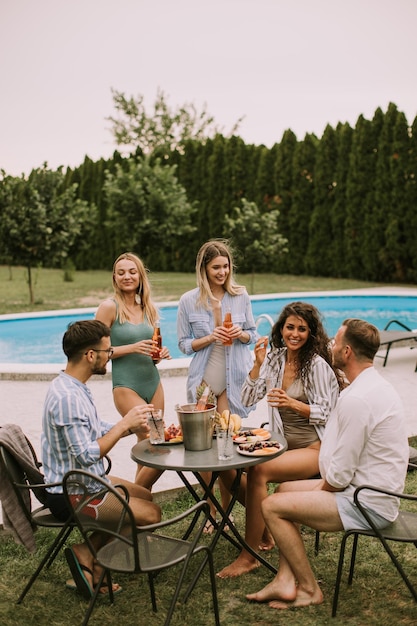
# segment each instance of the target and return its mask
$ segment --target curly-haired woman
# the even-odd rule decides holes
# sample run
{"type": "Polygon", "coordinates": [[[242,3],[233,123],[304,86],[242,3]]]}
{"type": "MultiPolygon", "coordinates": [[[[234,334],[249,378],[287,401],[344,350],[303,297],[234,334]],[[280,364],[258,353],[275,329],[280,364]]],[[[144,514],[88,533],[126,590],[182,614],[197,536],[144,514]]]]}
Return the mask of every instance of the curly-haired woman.
{"type": "MultiPolygon", "coordinates": [[[[294,302],[284,307],[272,330],[271,337],[272,349],[267,353],[265,336],[256,342],[254,364],[242,388],[242,399],[245,404],[251,405],[266,396],[271,409],[271,430],[283,433],[287,440],[288,450],[280,456],[250,468],[247,473],[246,492],[246,524],[245,537],[247,544],[254,550],[273,547],[267,540],[261,545],[265,527],[261,512],[261,502],[267,495],[267,484],[313,477],[319,473],[319,451],[324,428],[339,395],[339,390],[343,383],[338,373],[333,369],[328,337],[324,329],[319,311],[309,303],[294,302]]],[[[256,568],[259,564],[255,557],[244,549],[235,561],[217,574],[223,578],[238,576],[256,568]]]]}

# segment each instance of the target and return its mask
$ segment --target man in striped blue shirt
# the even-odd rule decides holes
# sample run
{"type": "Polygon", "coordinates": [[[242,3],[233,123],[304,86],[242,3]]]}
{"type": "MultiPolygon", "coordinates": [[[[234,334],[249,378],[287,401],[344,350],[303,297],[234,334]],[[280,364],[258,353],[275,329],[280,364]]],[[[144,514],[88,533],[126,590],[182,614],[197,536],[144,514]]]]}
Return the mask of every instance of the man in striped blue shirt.
{"type": "MultiPolygon", "coordinates": [[[[63,348],[68,360],[66,368],[52,382],[45,398],[41,443],[44,474],[46,483],[61,483],[66,472],[73,469],[83,469],[114,484],[123,485],[129,490],[129,503],[138,525],[157,523],[161,516],[160,507],[153,503],[150,491],[127,480],[106,475],[103,458],[122,437],[137,431],[148,433],[147,414],[154,406],[148,404],[136,406],[115,424],[99,420],[92,395],[86,384],[93,374],[105,375],[106,366],[112,354],[110,343],[110,329],[98,320],[85,320],[71,324],[63,337],[63,348]]],[[[79,591],[86,597],[90,596],[99,575],[94,565],[92,555],[85,544],[76,544],[66,551],[66,556],[79,591]]],[[[63,493],[62,484],[48,489],[48,506],[56,517],[65,521],[69,515],[63,493]]],[[[102,521],[107,513],[104,500],[94,507],[95,514],[102,521]]],[[[97,536],[98,546],[103,539],[97,536]]]]}

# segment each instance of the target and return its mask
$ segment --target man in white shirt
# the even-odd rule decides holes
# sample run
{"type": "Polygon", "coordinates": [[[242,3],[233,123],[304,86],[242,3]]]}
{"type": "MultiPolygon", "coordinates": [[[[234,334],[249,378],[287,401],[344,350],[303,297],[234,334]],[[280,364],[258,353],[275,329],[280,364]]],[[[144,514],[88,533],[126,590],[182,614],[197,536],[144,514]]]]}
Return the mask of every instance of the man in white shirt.
{"type": "MultiPolygon", "coordinates": [[[[368,528],[367,522],[353,502],[353,494],[357,486],[367,483],[397,492],[403,491],[408,461],[408,442],[405,430],[404,410],[397,392],[373,367],[373,360],[380,344],[378,329],[364,320],[346,319],[334,338],[333,351],[334,365],[343,371],[350,384],[341,393],[335,410],[327,424],[320,452],[320,465],[321,479],[283,483],[274,494],[266,498],[262,504],[262,513],[280,551],[279,569],[273,581],[260,591],[246,596],[249,600],[268,603],[272,608],[281,609],[319,604],[323,601],[323,595],[310,566],[298,526],[303,524],[320,531],[339,531],[354,528],[368,528]]],[[[364,491],[361,500],[376,525],[381,528],[394,521],[398,513],[398,500],[392,497],[364,491]]]]}

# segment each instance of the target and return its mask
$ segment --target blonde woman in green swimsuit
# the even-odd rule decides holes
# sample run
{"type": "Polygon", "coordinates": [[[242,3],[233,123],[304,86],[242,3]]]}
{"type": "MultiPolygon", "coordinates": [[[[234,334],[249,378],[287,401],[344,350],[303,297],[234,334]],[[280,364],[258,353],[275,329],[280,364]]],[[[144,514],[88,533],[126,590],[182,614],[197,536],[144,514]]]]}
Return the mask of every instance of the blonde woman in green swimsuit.
{"type": "MultiPolygon", "coordinates": [[[[156,408],[164,410],[164,393],[156,363],[151,356],[154,345],[152,339],[154,323],[159,320],[157,308],[152,302],[150,285],[145,267],[139,257],[132,253],[124,253],[117,258],[113,267],[113,278],[114,296],[103,301],[97,309],[96,318],[111,328],[111,344],[114,350],[112,357],[112,377],[114,402],[117,410],[124,417],[135,405],[151,404],[156,408]]],[[[159,471],[149,468],[138,466],[135,482],[149,489],[160,475],[159,471]]],[[[170,358],[168,348],[162,347],[161,358],[170,358]]],[[[137,431],[138,439],[145,439],[146,432],[137,431]]]]}

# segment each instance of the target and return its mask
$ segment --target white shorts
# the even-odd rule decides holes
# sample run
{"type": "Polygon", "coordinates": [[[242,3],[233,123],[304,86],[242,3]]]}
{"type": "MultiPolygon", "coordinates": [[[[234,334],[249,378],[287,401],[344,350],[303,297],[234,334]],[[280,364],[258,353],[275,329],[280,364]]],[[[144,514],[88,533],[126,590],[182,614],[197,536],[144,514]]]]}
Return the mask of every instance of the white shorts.
{"type": "MultiPolygon", "coordinates": [[[[345,531],[355,529],[369,530],[370,527],[367,521],[358,508],[354,503],[351,498],[346,496],[341,493],[336,492],[335,495],[339,514],[345,531]]],[[[378,529],[382,529],[389,525],[391,522],[385,518],[369,509],[366,509],[366,511],[378,529]]]]}

